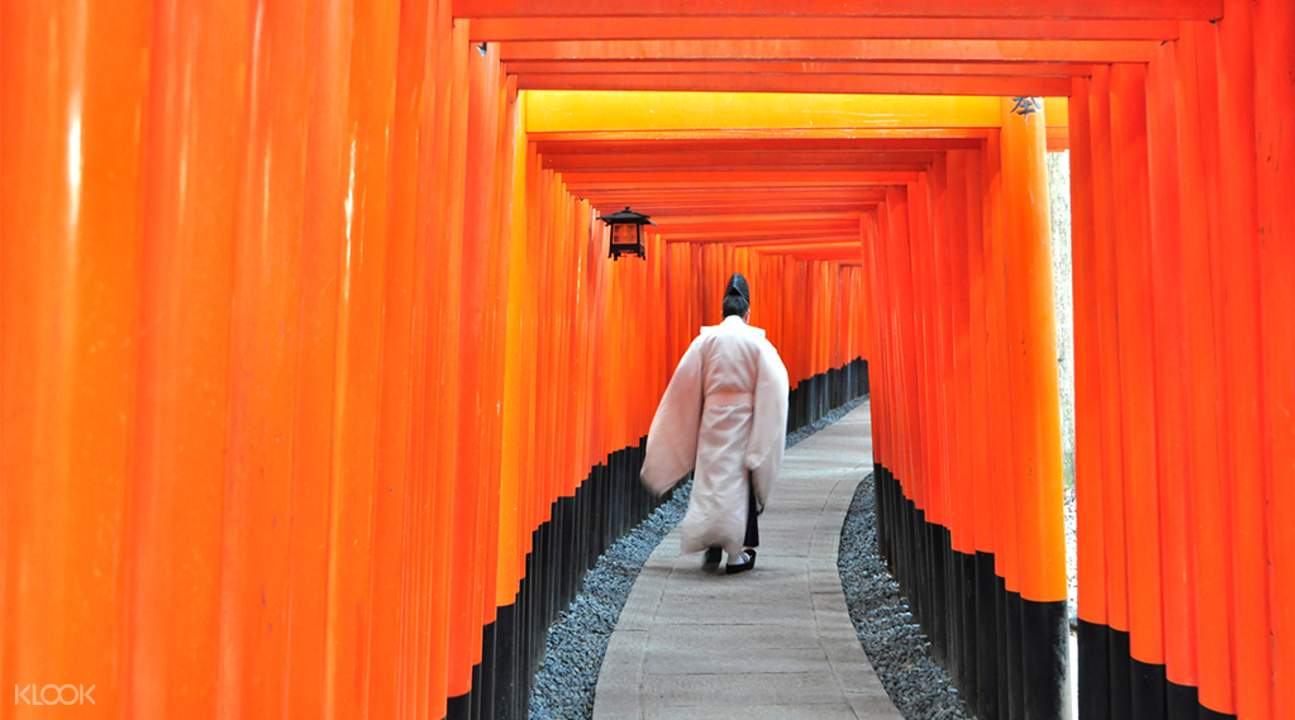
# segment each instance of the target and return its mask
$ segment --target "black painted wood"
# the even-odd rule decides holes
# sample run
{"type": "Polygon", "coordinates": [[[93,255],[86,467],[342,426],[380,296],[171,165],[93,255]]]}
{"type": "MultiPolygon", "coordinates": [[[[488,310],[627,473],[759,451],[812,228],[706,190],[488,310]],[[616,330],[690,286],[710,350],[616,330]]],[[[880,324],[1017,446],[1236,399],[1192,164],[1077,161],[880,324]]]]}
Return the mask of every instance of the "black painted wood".
{"type": "Polygon", "coordinates": [[[991,720],[1059,717],[1064,706],[1068,639],[1067,602],[1042,603],[1022,599],[1018,593],[1007,590],[1004,580],[996,574],[994,555],[987,553],[964,554],[953,550],[951,532],[927,520],[925,512],[903,495],[902,487],[889,468],[877,462],[874,475],[878,505],[878,548],[907,598],[914,615],[931,640],[932,655],[948,670],[967,708],[979,718],[991,720]]]}
{"type": "Polygon", "coordinates": [[[1110,693],[1109,640],[1109,629],[1105,626],[1087,622],[1081,618],[1078,624],[1078,667],[1079,698],[1077,711],[1079,720],[1091,720],[1104,719],[1109,716],[1110,693]]]}
{"type": "Polygon", "coordinates": [[[1108,708],[1108,717],[1112,720],[1133,720],[1131,693],[1131,658],[1128,632],[1119,631],[1111,629],[1108,636],[1109,650],[1109,680],[1110,698],[1108,708]]]}
{"type": "Polygon", "coordinates": [[[997,620],[998,614],[996,595],[998,583],[995,573],[995,560],[992,554],[978,551],[975,557],[976,631],[976,689],[974,693],[976,700],[975,713],[984,720],[997,720],[1000,716],[998,689],[1000,683],[997,658],[998,652],[997,620]]]}

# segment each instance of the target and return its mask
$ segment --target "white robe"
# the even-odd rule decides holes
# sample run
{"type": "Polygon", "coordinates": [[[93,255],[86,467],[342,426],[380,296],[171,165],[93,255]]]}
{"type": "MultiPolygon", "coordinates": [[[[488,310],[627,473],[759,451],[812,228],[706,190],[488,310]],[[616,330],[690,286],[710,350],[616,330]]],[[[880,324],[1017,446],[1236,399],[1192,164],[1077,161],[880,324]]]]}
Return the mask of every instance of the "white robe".
{"type": "Polygon", "coordinates": [[[728,316],[720,325],[704,327],[678,364],[650,426],[641,480],[660,496],[694,469],[694,482],[687,513],[680,526],[682,554],[700,552],[711,546],[723,547],[732,558],[741,553],[748,513],[748,472],[759,507],[764,509],[783,458],[788,407],[788,375],[779,355],[762,330],[749,326],[738,316],[728,316]]]}

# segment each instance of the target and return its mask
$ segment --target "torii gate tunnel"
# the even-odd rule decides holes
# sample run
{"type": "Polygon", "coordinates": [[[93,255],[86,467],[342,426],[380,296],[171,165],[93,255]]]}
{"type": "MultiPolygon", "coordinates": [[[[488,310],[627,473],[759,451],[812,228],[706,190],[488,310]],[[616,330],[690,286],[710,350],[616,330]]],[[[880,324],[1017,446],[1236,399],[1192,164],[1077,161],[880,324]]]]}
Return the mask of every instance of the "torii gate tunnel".
{"type": "MultiPolygon", "coordinates": [[[[700,325],[717,322],[724,279],[739,270],[752,281],[752,323],[766,328],[793,378],[793,428],[870,391],[882,551],[969,708],[982,718],[1053,718],[1066,712],[1067,591],[1045,150],[1070,149],[1076,363],[1080,718],[1295,717],[1295,212],[1295,3],[1285,0],[341,0],[329,2],[5,0],[0,7],[0,683],[96,685],[95,704],[79,711],[105,717],[521,717],[548,626],[600,551],[656,505],[636,482],[645,433],[675,363],[700,325]],[[607,260],[607,232],[593,218],[628,205],[652,216],[645,259],[607,260]]],[[[34,717],[47,710],[3,701],[0,717],[34,717]]]]}

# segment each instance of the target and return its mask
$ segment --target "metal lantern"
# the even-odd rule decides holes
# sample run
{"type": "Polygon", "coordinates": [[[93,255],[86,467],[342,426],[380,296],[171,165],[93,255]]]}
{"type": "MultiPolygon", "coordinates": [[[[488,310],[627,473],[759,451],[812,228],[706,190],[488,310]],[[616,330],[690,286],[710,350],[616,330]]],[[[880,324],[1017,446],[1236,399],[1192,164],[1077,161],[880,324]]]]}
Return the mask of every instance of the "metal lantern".
{"type": "Polygon", "coordinates": [[[644,236],[644,225],[653,224],[648,216],[634,211],[627,206],[624,210],[597,218],[606,223],[610,229],[610,236],[609,257],[617,261],[622,254],[632,254],[645,259],[644,236]]]}

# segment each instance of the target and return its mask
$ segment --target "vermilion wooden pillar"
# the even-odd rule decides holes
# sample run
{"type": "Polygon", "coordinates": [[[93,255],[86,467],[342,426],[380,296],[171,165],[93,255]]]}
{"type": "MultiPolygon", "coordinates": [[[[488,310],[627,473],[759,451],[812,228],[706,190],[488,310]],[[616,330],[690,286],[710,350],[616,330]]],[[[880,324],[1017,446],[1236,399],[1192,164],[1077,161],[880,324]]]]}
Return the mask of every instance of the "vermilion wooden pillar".
{"type": "Polygon", "coordinates": [[[1226,537],[1225,492],[1221,464],[1219,395],[1223,384],[1217,356],[1219,338],[1210,277],[1215,273],[1210,237],[1220,232],[1220,221],[1210,207],[1221,180],[1210,167],[1217,167],[1217,156],[1210,148],[1218,143],[1211,118],[1217,113],[1217,97],[1209,85],[1213,79],[1214,29],[1187,25],[1176,45],[1175,101],[1178,114],[1178,141],[1184,296],[1184,337],[1189,389],[1186,399],[1189,471],[1185,477],[1193,518],[1191,543],[1194,556],[1195,587],[1191,599],[1195,609],[1197,693],[1199,706],[1218,712],[1231,712],[1234,708],[1231,676],[1235,642],[1223,624],[1210,619],[1227,615],[1230,567],[1225,558],[1226,537]]]}
{"type": "Polygon", "coordinates": [[[456,180],[466,174],[467,144],[459,140],[467,135],[469,89],[466,23],[454,24],[448,13],[441,13],[440,37],[434,43],[443,53],[437,85],[439,102],[449,104],[439,112],[437,137],[445,137],[441,150],[439,185],[439,221],[423,227],[430,233],[423,267],[431,268],[423,338],[427,373],[421,389],[428,407],[413,431],[427,438],[420,469],[423,481],[431,485],[426,501],[431,507],[429,527],[420,539],[420,553],[432,555],[431,573],[427,587],[432,602],[427,606],[431,663],[429,697],[432,714],[447,712],[444,703],[450,697],[463,697],[468,689],[460,653],[468,645],[462,628],[453,626],[455,619],[466,623],[463,575],[471,567],[462,552],[469,541],[466,524],[469,517],[455,519],[475,503],[466,487],[461,500],[458,485],[451,480],[458,475],[458,433],[468,429],[445,421],[457,417],[461,398],[459,380],[462,360],[459,353],[450,350],[460,341],[463,303],[462,244],[464,194],[456,180]]]}
{"type": "Polygon", "coordinates": [[[1269,555],[1271,546],[1265,524],[1269,490],[1263,472],[1263,426],[1259,408],[1263,391],[1260,372],[1259,251],[1255,106],[1254,28],[1251,3],[1227,1],[1224,19],[1215,26],[1217,34],[1218,115],[1217,122],[1220,183],[1216,207],[1223,224],[1213,242],[1215,302],[1222,376],[1223,466],[1229,504],[1230,535],[1227,544],[1233,569],[1231,615],[1236,647],[1234,671],[1237,717],[1268,717],[1272,712],[1272,638],[1270,634],[1269,555]]]}
{"type": "MultiPolygon", "coordinates": [[[[9,683],[50,676],[99,683],[98,698],[108,688],[119,695],[132,679],[119,649],[131,635],[125,623],[102,621],[129,612],[125,556],[139,549],[124,528],[128,499],[138,486],[131,468],[133,445],[130,421],[121,416],[138,392],[138,334],[144,273],[138,209],[144,190],[146,136],[137,124],[149,109],[151,14],[146,7],[100,8],[12,2],[0,8],[0,103],[5,109],[0,145],[0,434],[0,623],[0,673],[9,683]],[[94,58],[93,62],[67,62],[62,58],[94,58]]],[[[153,697],[165,697],[166,687],[140,679],[153,697]]],[[[162,622],[139,629],[164,642],[162,622]]],[[[208,688],[203,686],[188,703],[198,707],[208,688]]]]}
{"type": "MultiPolygon", "coordinates": [[[[327,514],[329,547],[327,604],[324,618],[326,631],[324,713],[342,714],[349,708],[368,704],[366,682],[375,648],[370,644],[373,560],[373,512],[377,486],[376,468],[381,393],[382,319],[386,267],[389,176],[389,147],[386,142],[394,110],[397,15],[395,9],[378,5],[352,14],[349,41],[345,130],[342,147],[355,148],[345,162],[347,184],[343,204],[343,234],[337,260],[339,271],[333,421],[332,486],[327,514]],[[355,82],[360,77],[376,78],[371,83],[355,82]],[[356,186],[366,189],[357,198],[356,186]]],[[[244,602],[255,602],[256,592],[246,589],[244,602]]]]}
{"type": "Polygon", "coordinates": [[[994,441],[1001,416],[993,400],[988,331],[991,287],[987,262],[987,236],[992,222],[988,207],[988,152],[982,148],[972,152],[967,172],[969,222],[967,232],[969,316],[968,324],[971,359],[970,413],[973,430],[971,485],[974,512],[976,665],[975,690],[968,693],[974,698],[975,711],[989,718],[998,716],[998,639],[996,630],[998,582],[995,569],[997,530],[1000,523],[990,519],[995,515],[998,462],[994,441]]]}
{"type": "Polygon", "coordinates": [[[1156,450],[1154,347],[1155,322],[1151,307],[1151,278],[1153,257],[1148,239],[1151,228],[1149,202],[1146,67],[1118,64],[1111,69],[1111,121],[1115,188],[1119,188],[1114,203],[1114,239],[1118,256],[1115,269],[1120,355],[1120,383],[1123,438],[1123,497],[1127,512],[1135,508],[1141,522],[1128,524],[1129,615],[1132,717],[1162,717],[1164,713],[1164,633],[1160,567],[1161,559],[1159,484],[1156,450]]]}
{"type": "Polygon", "coordinates": [[[1107,648],[1106,693],[1100,693],[1102,712],[1111,717],[1127,717],[1130,709],[1128,559],[1126,553],[1128,530],[1125,522],[1124,461],[1124,439],[1120,375],[1121,337],[1118,328],[1116,218],[1117,188],[1114,171],[1111,114],[1111,69],[1102,66],[1094,72],[1089,99],[1090,156],[1092,164],[1094,271],[1097,294],[1093,317],[1099,362],[1100,404],[1099,414],[1102,431],[1102,474],[1096,482],[1100,485],[1106,577],[1107,648]]]}
{"type": "Polygon", "coordinates": [[[420,96],[425,90],[429,34],[428,6],[419,6],[402,13],[399,19],[398,44],[393,93],[392,146],[410,148],[410,152],[392,154],[387,223],[388,240],[382,323],[381,410],[378,431],[377,479],[381,489],[374,498],[373,533],[372,614],[401,620],[372,625],[368,639],[373,649],[367,691],[373,715],[394,716],[407,705],[409,653],[400,651],[402,634],[409,629],[405,608],[407,588],[401,568],[407,561],[405,535],[409,527],[404,511],[413,493],[411,426],[416,404],[408,391],[414,379],[412,326],[418,208],[430,200],[419,193],[420,151],[431,142],[419,144],[420,96]]]}
{"type": "MultiPolygon", "coordinates": [[[[280,8],[265,17],[264,31],[254,42],[258,61],[250,68],[248,142],[243,159],[245,171],[238,212],[231,324],[230,436],[225,494],[234,511],[227,515],[222,534],[224,555],[222,640],[230,656],[246,656],[246,663],[223,665],[219,683],[230,711],[254,716],[282,707],[290,682],[288,661],[291,636],[287,631],[292,584],[287,553],[267,553],[266,547],[286,547],[291,528],[283,521],[295,506],[312,503],[293,482],[293,455],[279,451],[285,439],[294,437],[301,328],[300,299],[302,258],[301,219],[307,201],[302,179],[307,142],[299,129],[309,111],[309,95],[299,82],[308,60],[308,49],[289,38],[305,24],[304,10],[280,8]],[[283,215],[267,210],[267,206],[285,210],[283,215]]],[[[303,707],[319,707],[323,693],[317,690],[300,701],[303,707]]]]}
{"type": "MultiPolygon", "coordinates": [[[[230,429],[224,421],[229,399],[233,224],[240,177],[234,161],[248,141],[243,126],[214,120],[218,114],[241,116],[248,108],[242,76],[227,69],[249,54],[249,10],[170,6],[151,21],[160,31],[149,51],[150,102],[145,114],[140,234],[142,249],[137,397],[128,405],[133,446],[125,564],[128,637],[123,661],[130,679],[117,689],[125,714],[158,715],[214,713],[232,686],[218,684],[223,674],[218,663],[219,639],[211,630],[223,625],[220,585],[222,522],[239,519],[224,490],[228,474],[223,462],[230,429]],[[200,28],[227,23],[232,30],[215,39],[200,28]]],[[[322,340],[321,325],[331,337],[337,296],[319,291],[324,275],[335,273],[340,225],[336,217],[318,217],[297,229],[314,262],[302,264],[302,286],[314,291],[310,311],[321,313],[321,324],[304,330],[294,372],[306,379],[332,378],[332,356],[306,354],[322,340]]],[[[316,135],[306,148],[317,152],[294,179],[324,207],[340,194],[340,175],[329,148],[340,136],[342,107],[334,94],[311,99],[333,117],[310,124],[316,135]]],[[[330,411],[316,404],[310,420],[302,419],[308,400],[297,405],[297,446],[310,450],[293,458],[294,472],[324,471],[328,466],[330,411]]],[[[288,580],[312,594],[302,620],[312,623],[316,638],[322,636],[323,588],[314,570],[323,565],[323,556],[288,580]]],[[[315,76],[329,87],[341,80],[342,64],[322,50],[315,76]]],[[[303,523],[289,540],[323,540],[323,523],[303,523]]],[[[307,686],[317,700],[322,694],[322,672],[315,672],[307,686]]],[[[322,659],[322,643],[313,648],[322,659]]]]}
{"type": "Polygon", "coordinates": [[[1019,543],[1020,453],[1017,426],[1021,421],[1019,404],[1022,393],[1029,390],[1019,384],[1011,360],[1014,334],[1009,292],[1010,277],[1007,256],[1012,222],[1012,199],[1005,178],[1006,166],[1010,160],[1001,131],[988,140],[985,156],[987,192],[985,210],[988,220],[988,230],[985,236],[987,350],[989,355],[989,377],[992,411],[997,413],[999,431],[993,433],[991,472],[994,476],[993,501],[1005,520],[995,524],[994,540],[995,606],[995,631],[997,670],[997,709],[1001,717],[1023,718],[1025,710],[1021,632],[1021,574],[1019,543]]]}
{"type": "Polygon", "coordinates": [[[1277,0],[1263,0],[1254,6],[1255,110],[1258,181],[1260,296],[1264,413],[1265,473],[1269,487],[1268,510],[1271,630],[1274,636],[1272,685],[1273,705],[1277,717],[1295,707],[1295,604],[1289,600],[1295,596],[1295,482],[1295,392],[1295,312],[1295,284],[1288,280],[1295,275],[1295,239],[1289,202],[1283,189],[1295,187],[1295,87],[1290,74],[1295,64],[1295,5],[1277,0]]]}
{"type": "Polygon", "coordinates": [[[1045,160],[1046,134],[1041,112],[1023,117],[1012,112],[1012,101],[1004,100],[1001,138],[1004,224],[1000,260],[1004,265],[1009,355],[1016,444],[1014,475],[1018,537],[1019,604],[1023,668],[1024,713],[1026,717],[1057,717],[1068,701],[1064,693],[1068,648],[1064,535],[1062,520],[1059,397],[1055,358],[1056,338],[1052,296],[1049,211],[1045,160]]]}
{"type": "Polygon", "coordinates": [[[1147,94],[1150,230],[1146,243],[1153,259],[1150,285],[1154,348],[1153,369],[1155,380],[1156,449],[1160,526],[1162,606],[1159,610],[1164,627],[1165,714],[1170,718],[1196,712],[1198,702],[1194,689],[1197,684],[1195,624],[1195,569],[1192,497],[1188,483],[1186,402],[1192,388],[1188,382],[1185,337],[1185,293],[1180,201],[1181,193],[1175,89],[1176,48],[1165,44],[1148,67],[1147,94]]]}

